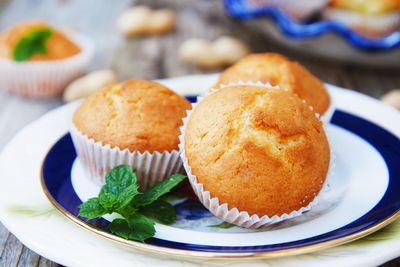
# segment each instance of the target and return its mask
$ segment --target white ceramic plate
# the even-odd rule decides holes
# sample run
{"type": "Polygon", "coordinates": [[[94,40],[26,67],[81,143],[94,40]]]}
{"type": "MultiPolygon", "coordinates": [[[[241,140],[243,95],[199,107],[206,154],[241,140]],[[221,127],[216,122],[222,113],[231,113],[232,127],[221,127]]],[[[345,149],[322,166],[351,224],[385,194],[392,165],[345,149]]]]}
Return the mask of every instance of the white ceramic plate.
{"type": "MultiPolygon", "coordinates": [[[[41,190],[39,177],[42,160],[47,152],[57,140],[67,132],[71,114],[77,104],[72,104],[60,108],[46,115],[21,131],[4,150],[0,159],[0,168],[2,175],[2,185],[0,197],[0,218],[7,228],[29,247],[45,257],[65,265],[84,266],[116,265],[120,266],[138,264],[146,266],[160,265],[199,264],[199,260],[166,259],[155,255],[126,249],[78,227],[60,215],[47,200],[41,190]]],[[[385,163],[375,151],[362,140],[333,125],[328,132],[339,137],[335,146],[341,147],[338,158],[344,163],[349,162],[352,170],[338,170],[337,186],[342,184],[340,172],[350,173],[349,188],[359,194],[345,194],[344,198],[351,197],[348,201],[358,203],[350,210],[339,203],[335,209],[337,220],[329,213],[316,220],[297,225],[300,229],[281,235],[271,232],[262,232],[263,239],[267,238],[270,244],[299,239],[343,225],[356,219],[372,208],[381,198],[388,186],[388,177],[385,163]],[[349,158],[355,148],[361,157],[349,158]],[[378,174],[381,180],[375,179],[378,174]]],[[[378,233],[347,245],[305,255],[286,258],[268,260],[270,264],[290,265],[302,262],[309,265],[328,264],[346,263],[354,266],[354,263],[375,265],[400,255],[399,223],[396,222],[378,233]],[[373,251],[378,247],[382,248],[379,253],[373,251]]],[[[389,122],[400,120],[400,116],[397,111],[361,94],[329,86],[330,91],[338,107],[342,110],[363,117],[398,136],[400,135],[400,126],[389,122]]],[[[176,78],[162,81],[167,85],[183,94],[195,95],[211,85],[216,77],[213,75],[176,78]]],[[[259,242],[260,237],[255,236],[252,241],[234,238],[238,233],[232,233],[221,240],[209,240],[207,245],[239,245],[247,245],[259,242]]],[[[157,238],[183,238],[182,234],[173,236],[171,231],[160,226],[157,238]]],[[[79,186],[75,187],[82,189],[78,195],[83,199],[96,192],[94,188],[79,186]]],[[[203,242],[202,231],[189,236],[188,242],[203,242]]],[[[233,261],[210,261],[206,264],[230,265],[233,261]]],[[[79,177],[79,163],[76,163],[75,177],[79,177]]],[[[249,267],[249,262],[235,261],[237,265],[243,264],[249,267]]],[[[256,260],[254,264],[265,263],[267,260],[256,260]]],[[[256,236],[261,233],[251,233],[256,236]]]]}

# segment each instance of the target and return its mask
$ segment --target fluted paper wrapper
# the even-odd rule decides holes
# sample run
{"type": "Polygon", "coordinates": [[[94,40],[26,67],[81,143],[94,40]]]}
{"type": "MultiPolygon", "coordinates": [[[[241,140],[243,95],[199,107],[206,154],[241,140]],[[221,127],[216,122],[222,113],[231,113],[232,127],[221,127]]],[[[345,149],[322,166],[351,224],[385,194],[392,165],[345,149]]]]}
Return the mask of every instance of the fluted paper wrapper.
{"type": "Polygon", "coordinates": [[[105,145],[90,138],[81,132],[72,124],[70,131],[76,151],[82,166],[89,177],[97,184],[102,185],[105,183],[105,176],[112,168],[123,164],[131,166],[138,176],[139,188],[143,191],[173,174],[181,171],[182,163],[177,150],[160,152],[146,152],[142,153],[138,151],[131,152],[127,149],[122,150],[117,147],[112,147],[109,145],[105,145]]]}
{"type": "MultiPolygon", "coordinates": [[[[306,206],[302,207],[287,214],[275,215],[270,217],[266,215],[260,217],[256,214],[250,214],[245,211],[241,211],[234,207],[230,208],[227,203],[223,203],[216,197],[212,197],[209,191],[205,191],[203,184],[199,183],[189,164],[185,151],[185,131],[193,109],[203,100],[203,97],[198,97],[196,103],[192,104],[192,110],[187,111],[187,115],[183,120],[183,125],[180,129],[181,133],[179,137],[180,142],[179,146],[181,154],[180,155],[190,183],[195,193],[201,202],[212,214],[226,222],[245,228],[257,228],[297,217],[301,215],[305,212],[311,210],[312,207],[318,204],[318,196],[315,196],[313,200],[306,206]]],[[[331,153],[330,164],[326,179],[321,191],[325,191],[329,189],[328,181],[329,177],[333,175],[333,170],[335,165],[333,152],[331,153]]],[[[251,85],[262,86],[269,90],[281,90],[279,87],[268,84],[263,84],[259,82],[255,83],[252,82],[246,83],[241,82],[240,85],[251,85]]],[[[206,96],[222,88],[238,85],[240,84],[232,84],[228,85],[224,85],[220,88],[216,89],[210,89],[206,94],[206,96]]]]}
{"type": "Polygon", "coordinates": [[[324,124],[328,124],[331,120],[335,111],[335,106],[334,101],[330,95],[330,104],[327,110],[326,110],[324,114],[320,115],[320,119],[324,124]]]}
{"type": "Polygon", "coordinates": [[[69,58],[59,60],[27,62],[17,62],[7,59],[0,59],[0,87],[16,94],[33,98],[49,98],[60,94],[70,82],[82,75],[85,71],[93,55],[93,44],[89,39],[81,34],[75,33],[71,33],[66,35],[82,49],[80,53],[69,58]]]}

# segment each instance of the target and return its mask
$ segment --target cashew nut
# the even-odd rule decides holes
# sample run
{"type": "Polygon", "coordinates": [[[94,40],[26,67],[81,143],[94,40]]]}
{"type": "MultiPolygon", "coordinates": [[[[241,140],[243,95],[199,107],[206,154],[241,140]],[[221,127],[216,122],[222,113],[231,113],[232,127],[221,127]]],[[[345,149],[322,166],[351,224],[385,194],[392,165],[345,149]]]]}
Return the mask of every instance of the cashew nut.
{"type": "Polygon", "coordinates": [[[397,109],[400,110],[400,89],[396,89],[387,93],[383,96],[382,96],[381,100],[385,103],[392,106],[397,109]]]}
{"type": "Polygon", "coordinates": [[[80,98],[86,97],[98,90],[112,83],[116,82],[116,75],[113,71],[109,70],[97,70],[77,79],[68,85],[63,95],[63,99],[66,103],[80,98]]]}
{"type": "Polygon", "coordinates": [[[169,31],[174,28],[176,18],[174,12],[168,9],[153,10],[146,6],[137,6],[127,10],[121,14],[117,20],[117,28],[125,35],[130,37],[134,36],[143,35],[150,35],[161,34],[169,31]]]}
{"type": "Polygon", "coordinates": [[[240,40],[232,37],[226,36],[222,36],[217,39],[211,43],[205,40],[201,39],[190,39],[184,42],[181,46],[179,50],[180,58],[184,61],[192,63],[199,66],[203,68],[217,68],[221,66],[233,64],[241,58],[250,52],[250,50],[247,45],[240,40]]]}

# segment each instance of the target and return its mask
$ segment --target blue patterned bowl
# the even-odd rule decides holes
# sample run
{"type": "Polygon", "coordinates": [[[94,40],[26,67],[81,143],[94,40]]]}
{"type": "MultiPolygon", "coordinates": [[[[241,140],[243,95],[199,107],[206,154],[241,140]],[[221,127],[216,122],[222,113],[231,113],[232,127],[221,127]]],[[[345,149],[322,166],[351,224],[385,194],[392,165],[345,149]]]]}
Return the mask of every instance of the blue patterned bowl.
{"type": "Polygon", "coordinates": [[[334,33],[344,38],[348,43],[357,48],[364,50],[384,50],[393,49],[400,46],[400,31],[395,32],[385,37],[373,39],[367,38],[360,35],[346,26],[339,22],[331,21],[311,21],[304,23],[299,23],[295,21],[283,12],[275,8],[267,7],[255,7],[251,5],[245,0],[224,0],[226,9],[227,11],[232,17],[245,20],[261,17],[268,17],[274,20],[286,37],[294,39],[314,39],[328,33],[334,33]]]}

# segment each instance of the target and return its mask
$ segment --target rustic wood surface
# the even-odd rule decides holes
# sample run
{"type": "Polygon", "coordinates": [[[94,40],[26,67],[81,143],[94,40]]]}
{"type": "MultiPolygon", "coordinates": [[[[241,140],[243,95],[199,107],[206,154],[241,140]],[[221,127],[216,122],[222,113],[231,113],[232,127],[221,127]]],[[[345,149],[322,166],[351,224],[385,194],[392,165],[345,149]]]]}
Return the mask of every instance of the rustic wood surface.
{"type": "MultiPolygon", "coordinates": [[[[200,0],[143,0],[139,1],[121,0],[115,1],[95,0],[0,0],[0,30],[19,21],[34,18],[43,18],[58,26],[78,28],[96,41],[97,51],[90,69],[111,68],[117,71],[121,80],[134,77],[139,77],[149,79],[162,78],[207,72],[193,66],[179,62],[177,51],[181,42],[190,37],[201,37],[211,40],[223,34],[229,34],[240,38],[248,43],[254,52],[269,51],[277,51],[285,54],[303,63],[313,72],[324,81],[340,86],[353,89],[375,97],[379,97],[389,90],[400,87],[400,80],[399,69],[377,69],[346,65],[336,62],[331,62],[296,54],[270,41],[268,37],[226,16],[223,10],[222,1],[200,0]],[[115,29],[115,19],[125,8],[137,3],[146,4],[156,7],[168,7],[174,9],[178,13],[177,27],[175,31],[167,35],[126,40],[115,29]]],[[[0,90],[0,149],[24,126],[39,117],[47,111],[62,105],[62,101],[58,99],[42,101],[24,99],[0,90]]],[[[58,265],[36,254],[22,244],[0,224],[0,266],[56,266],[58,265]]],[[[400,260],[397,259],[385,264],[385,266],[400,266],[400,260]]]]}

